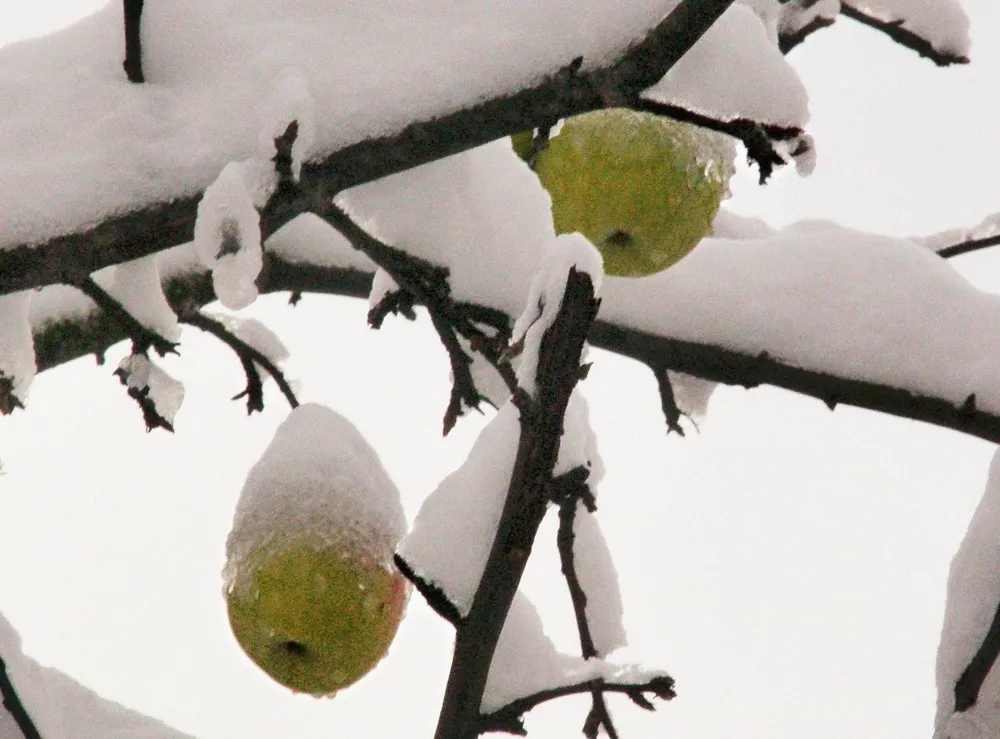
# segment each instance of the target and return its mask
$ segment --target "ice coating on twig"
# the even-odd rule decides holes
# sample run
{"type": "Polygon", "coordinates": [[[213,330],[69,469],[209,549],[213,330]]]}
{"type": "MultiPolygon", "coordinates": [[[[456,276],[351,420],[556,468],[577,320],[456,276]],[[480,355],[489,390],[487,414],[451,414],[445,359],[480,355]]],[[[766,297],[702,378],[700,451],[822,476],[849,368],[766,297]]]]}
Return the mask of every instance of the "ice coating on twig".
{"type": "Polygon", "coordinates": [[[151,256],[128,262],[98,272],[93,275],[94,280],[122,305],[124,309],[143,325],[170,341],[180,340],[180,328],[177,317],[167,301],[163,291],[159,263],[159,254],[151,256]]]}
{"type": "Polygon", "coordinates": [[[366,554],[386,568],[391,568],[393,550],[407,527],[398,491],[372,447],[350,421],[332,409],[310,402],[293,410],[277,430],[270,444],[248,474],[234,516],[234,523],[226,543],[227,563],[224,577],[228,587],[234,582],[251,553],[267,546],[277,547],[292,541],[308,538],[334,545],[347,545],[366,554]]]}
{"type": "Polygon", "coordinates": [[[195,247],[203,265],[211,269],[215,291],[223,305],[234,310],[244,308],[255,300],[258,293],[255,281],[263,265],[260,223],[257,208],[263,206],[273,189],[276,181],[273,165],[255,160],[232,162],[226,165],[214,183],[207,188],[199,204],[194,236],[195,247]]]}
{"type": "Polygon", "coordinates": [[[964,712],[956,712],[956,684],[985,639],[1000,603],[1000,569],[996,566],[1000,559],[1000,451],[993,457],[984,495],[972,517],[967,532],[952,561],[948,581],[944,621],[937,655],[936,676],[938,695],[934,739],[991,739],[1000,735],[1000,670],[994,662],[979,691],[976,704],[964,712]]]}
{"type": "MultiPolygon", "coordinates": [[[[36,372],[35,354],[29,315],[33,291],[23,291],[0,297],[0,382],[5,381],[10,383],[10,389],[21,404],[26,402],[29,389],[36,372]]],[[[4,402],[0,395],[0,403],[4,402]]]]}

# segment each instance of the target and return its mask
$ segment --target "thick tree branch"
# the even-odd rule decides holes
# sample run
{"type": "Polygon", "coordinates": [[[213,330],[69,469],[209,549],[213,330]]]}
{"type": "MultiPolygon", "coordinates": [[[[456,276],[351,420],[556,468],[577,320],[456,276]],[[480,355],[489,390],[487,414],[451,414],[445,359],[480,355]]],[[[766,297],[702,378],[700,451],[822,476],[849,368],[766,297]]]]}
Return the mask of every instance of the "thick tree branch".
{"type": "Polygon", "coordinates": [[[597,312],[598,305],[589,275],[571,270],[557,317],[542,339],[536,380],[537,390],[534,397],[519,406],[521,433],[507,497],[488,560],[468,613],[457,629],[452,666],[435,735],[436,739],[472,739],[482,731],[479,712],[494,651],[549,500],[550,484],[563,429],[563,419],[570,395],[580,376],[580,358],[588,330],[597,312]]]}
{"type": "Polygon", "coordinates": [[[599,321],[594,326],[590,338],[592,345],[625,356],[711,381],[750,388],[765,384],[778,387],[822,400],[832,409],[841,404],[857,406],[956,430],[1000,444],[1000,416],[977,409],[974,394],[958,406],[944,399],[918,395],[907,390],[877,383],[847,378],[816,370],[803,369],[770,357],[766,352],[751,356],[721,347],[657,336],[599,321]]]}
{"type": "MultiPolygon", "coordinates": [[[[618,105],[633,106],[639,104],[641,91],[658,81],[730,5],[734,0],[684,0],[640,42],[633,45],[609,66],[581,71],[577,62],[547,76],[535,86],[426,121],[415,122],[395,134],[357,142],[332,153],[319,162],[304,163],[297,189],[281,189],[261,214],[264,237],[303,212],[320,212],[335,194],[345,189],[482,145],[499,138],[591,110],[618,105]]],[[[158,252],[191,240],[200,193],[109,218],[86,230],[0,251],[0,294],[60,283],[75,284],[99,269],[158,252]]]]}
{"type": "Polygon", "coordinates": [[[955,64],[966,64],[970,61],[968,57],[935,48],[931,41],[915,33],[904,28],[905,19],[883,20],[870,15],[848,0],[841,0],[841,13],[847,17],[866,25],[883,33],[897,43],[916,52],[922,57],[928,58],[938,66],[947,66],[955,64]]]}
{"type": "MultiPolygon", "coordinates": [[[[976,408],[974,402],[956,406],[948,401],[881,384],[854,380],[815,370],[802,369],[764,355],[752,356],[725,348],[657,336],[599,320],[595,322],[588,340],[593,346],[652,365],[727,384],[751,387],[768,384],[819,399],[828,405],[847,404],[945,427],[1000,444],[1000,416],[976,408]]],[[[40,372],[87,354],[100,355],[112,344],[128,337],[118,324],[101,312],[81,321],[65,321],[49,324],[35,333],[36,359],[40,372]]],[[[264,271],[259,282],[261,292],[296,291],[365,298],[371,290],[371,273],[286,262],[272,255],[266,255],[264,271]]],[[[207,273],[170,279],[165,284],[165,293],[176,311],[184,305],[204,305],[216,299],[207,273]]],[[[509,318],[494,309],[470,304],[456,304],[473,321],[496,327],[509,325],[509,318]]],[[[490,352],[501,339],[497,337],[486,347],[490,352]]]]}
{"type": "Polygon", "coordinates": [[[520,699],[481,717],[482,731],[504,731],[510,733],[524,733],[514,730],[523,715],[544,702],[568,696],[595,692],[624,694],[642,707],[647,708],[651,705],[645,695],[650,694],[665,701],[676,697],[673,678],[662,674],[643,683],[618,683],[597,679],[549,689],[520,699]]]}
{"type": "Polygon", "coordinates": [[[10,713],[25,739],[41,739],[41,736],[27,711],[23,705],[9,677],[4,660],[0,656],[0,696],[4,708],[10,713]]]}

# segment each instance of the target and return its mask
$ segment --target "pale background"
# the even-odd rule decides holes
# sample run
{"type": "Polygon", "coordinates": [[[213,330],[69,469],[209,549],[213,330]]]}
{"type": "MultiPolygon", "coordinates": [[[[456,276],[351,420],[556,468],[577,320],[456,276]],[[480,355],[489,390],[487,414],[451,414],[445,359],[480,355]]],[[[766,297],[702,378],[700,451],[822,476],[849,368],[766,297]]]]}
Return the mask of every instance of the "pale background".
{"type": "MultiPolygon", "coordinates": [[[[665,667],[678,679],[679,699],[648,716],[624,700],[611,704],[623,737],[802,739],[930,736],[934,705],[933,665],[948,564],[981,492],[993,446],[949,431],[842,407],[832,414],[820,402],[769,389],[720,389],[700,433],[666,439],[652,377],[643,367],[597,351],[594,369],[585,385],[606,466],[600,514],[620,570],[631,646],[621,657],[665,667]]],[[[188,385],[175,436],[144,433],[139,413],[109,372],[124,350],[116,348],[103,368],[87,358],[38,377],[27,410],[0,421],[0,609],[22,634],[25,651],[112,698],[204,739],[357,736],[430,736],[450,657],[450,630],[415,597],[391,655],[375,673],[331,702],[293,696],[266,678],[242,655],[227,629],[220,580],[224,541],[243,477],[287,411],[272,387],[266,413],[247,419],[241,404],[227,400],[243,387],[238,361],[216,342],[188,329],[180,358],[167,368],[188,385]]],[[[744,174],[734,185],[733,209],[780,225],[809,216],[878,232],[911,236],[974,223],[1000,208],[1000,152],[997,145],[1000,9],[992,0],[968,1],[974,41],[972,66],[944,70],[845,18],[791,54],[809,92],[820,164],[809,180],[784,171],[765,189],[744,174]]],[[[300,381],[303,398],[327,403],[352,418],[382,455],[411,516],[439,479],[458,464],[482,422],[470,417],[442,442],[438,430],[448,391],[447,358],[428,324],[389,319],[381,333],[365,329],[363,302],[307,296],[294,310],[274,295],[252,308],[292,350],[289,374],[300,381]]],[[[527,586],[542,609],[550,633],[566,650],[576,647],[568,603],[553,554],[553,526],[541,532],[527,586]]],[[[0,6],[0,43],[53,29],[102,5],[90,0],[0,6]]],[[[577,737],[587,703],[571,701],[528,717],[534,736],[577,737]]],[[[982,288],[1000,292],[1000,260],[984,254],[955,260],[955,266],[982,288]]]]}

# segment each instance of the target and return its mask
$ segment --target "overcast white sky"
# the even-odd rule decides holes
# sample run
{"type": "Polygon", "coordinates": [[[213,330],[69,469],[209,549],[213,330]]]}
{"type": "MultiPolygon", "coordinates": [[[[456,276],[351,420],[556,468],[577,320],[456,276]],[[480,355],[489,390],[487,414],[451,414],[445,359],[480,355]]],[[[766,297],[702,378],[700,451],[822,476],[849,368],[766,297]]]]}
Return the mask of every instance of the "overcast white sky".
{"type": "MultiPolygon", "coordinates": [[[[642,367],[599,352],[586,389],[608,474],[601,488],[602,520],[621,573],[630,641],[627,657],[666,667],[678,681],[679,698],[651,716],[623,701],[612,704],[623,737],[775,739],[930,736],[934,705],[933,666],[948,563],[981,492],[993,446],[947,431],[842,407],[832,414],[820,403],[771,389],[721,389],[700,434],[666,439],[652,379],[642,367]]],[[[345,732],[371,737],[431,734],[450,656],[450,631],[415,597],[391,655],[379,670],[331,702],[293,696],[261,675],[238,650],[226,624],[220,577],[224,542],[243,477],[287,411],[273,392],[266,413],[249,419],[229,397],[243,387],[238,363],[225,349],[188,331],[181,360],[169,364],[188,390],[175,435],[144,433],[136,410],[109,372],[121,350],[102,369],[85,359],[37,378],[27,411],[0,420],[0,454],[7,472],[0,487],[0,609],[22,633],[26,651],[105,694],[203,739],[325,738],[345,732]]],[[[778,225],[809,216],[875,231],[909,236],[977,222],[1000,207],[996,82],[1000,77],[1000,8],[988,0],[965,2],[973,23],[973,65],[945,71],[845,19],[792,54],[809,92],[820,164],[810,180],[784,171],[765,189],[745,175],[735,185],[731,207],[778,225]]],[[[445,355],[428,324],[390,320],[378,334],[365,329],[363,302],[308,297],[294,310],[273,296],[251,308],[286,341],[305,398],[325,402],[353,419],[378,450],[402,491],[409,516],[442,475],[457,465],[482,422],[465,419],[447,440],[437,438],[448,388],[445,355]]],[[[527,582],[558,644],[575,647],[569,608],[551,551],[552,527],[542,531],[527,582]]],[[[0,41],[41,32],[60,13],[68,20],[100,3],[41,1],[0,7],[0,41]]],[[[587,706],[571,702],[528,718],[535,736],[576,737],[587,706]]],[[[988,253],[955,263],[975,284],[1000,293],[1000,261],[988,253]]]]}

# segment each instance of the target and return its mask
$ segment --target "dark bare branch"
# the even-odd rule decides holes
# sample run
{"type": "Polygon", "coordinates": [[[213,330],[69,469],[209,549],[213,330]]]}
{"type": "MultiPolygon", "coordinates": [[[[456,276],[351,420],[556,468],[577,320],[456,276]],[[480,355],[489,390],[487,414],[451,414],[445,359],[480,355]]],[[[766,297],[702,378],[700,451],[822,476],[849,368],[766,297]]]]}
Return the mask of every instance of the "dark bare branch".
{"type": "Polygon", "coordinates": [[[667,433],[676,432],[680,436],[685,436],[684,428],[679,424],[683,413],[677,404],[669,374],[667,369],[650,365],[651,370],[656,378],[661,404],[661,409],[667,424],[667,433]]]}
{"type": "Polygon", "coordinates": [[[591,680],[542,691],[520,699],[481,717],[482,731],[505,731],[512,734],[510,727],[526,713],[545,702],[571,695],[576,695],[598,691],[602,694],[615,693],[624,694],[634,700],[636,695],[648,704],[645,694],[650,694],[663,700],[670,700],[675,697],[673,679],[666,675],[661,675],[642,683],[619,683],[600,680],[591,680]]]}
{"type": "Polygon", "coordinates": [[[166,339],[142,324],[120,303],[99,285],[90,276],[74,285],[95,302],[101,310],[105,312],[119,323],[133,341],[135,353],[144,353],[150,346],[162,357],[169,353],[176,354],[177,344],[166,339]]]}
{"type": "Polygon", "coordinates": [[[715,119],[677,105],[668,104],[644,98],[636,105],[637,109],[666,116],[676,120],[688,123],[729,135],[741,141],[746,148],[748,159],[758,166],[760,184],[766,183],[776,168],[787,164],[786,160],[775,148],[773,142],[793,140],[804,133],[801,128],[761,124],[745,118],[726,120],[715,119]]]}
{"type": "Polygon", "coordinates": [[[247,389],[235,397],[234,400],[246,396],[248,400],[248,413],[263,410],[262,380],[257,370],[258,366],[264,370],[273,378],[289,404],[294,410],[299,404],[295,394],[280,368],[264,354],[247,343],[228,330],[223,323],[197,310],[190,309],[180,312],[179,317],[180,321],[211,334],[230,347],[238,356],[244,369],[248,383],[247,389]]]}
{"type": "Polygon", "coordinates": [[[133,83],[141,83],[145,82],[142,64],[141,35],[141,17],[143,9],[144,0],[124,0],[124,19],[125,57],[122,64],[128,80],[133,83]]]}
{"type": "Polygon", "coordinates": [[[993,236],[975,239],[972,239],[937,249],[936,253],[944,258],[950,258],[991,247],[1000,245],[1000,233],[993,236]]]}

